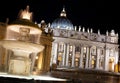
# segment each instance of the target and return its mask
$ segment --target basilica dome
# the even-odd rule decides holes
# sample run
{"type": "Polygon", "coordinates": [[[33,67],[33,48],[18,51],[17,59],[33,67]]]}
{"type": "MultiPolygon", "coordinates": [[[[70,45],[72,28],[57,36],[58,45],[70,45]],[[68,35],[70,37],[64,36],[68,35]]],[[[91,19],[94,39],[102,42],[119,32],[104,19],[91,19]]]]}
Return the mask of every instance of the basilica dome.
{"type": "Polygon", "coordinates": [[[73,30],[73,25],[71,21],[66,17],[66,13],[64,7],[61,13],[60,12],[60,17],[54,20],[51,25],[51,28],[57,28],[62,29],[73,30]]]}

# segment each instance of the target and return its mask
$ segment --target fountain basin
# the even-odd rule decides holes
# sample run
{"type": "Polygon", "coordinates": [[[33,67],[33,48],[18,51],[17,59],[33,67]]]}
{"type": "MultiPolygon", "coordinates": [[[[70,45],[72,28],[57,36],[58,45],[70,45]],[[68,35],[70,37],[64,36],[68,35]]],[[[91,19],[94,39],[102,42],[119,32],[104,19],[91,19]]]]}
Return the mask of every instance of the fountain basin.
{"type": "Polygon", "coordinates": [[[45,47],[39,44],[36,44],[32,43],[19,41],[9,40],[2,40],[4,41],[0,41],[0,46],[1,44],[4,48],[9,49],[13,49],[22,50],[27,52],[31,52],[29,53],[33,52],[37,53],[42,51],[44,48],[45,47]]]}
{"type": "Polygon", "coordinates": [[[42,50],[43,52],[44,46],[40,45],[41,44],[36,44],[32,43],[19,41],[11,40],[2,40],[4,41],[0,41],[0,46],[5,49],[4,53],[1,53],[0,55],[5,57],[4,61],[5,59],[4,64],[2,61],[2,65],[4,65],[5,69],[6,72],[11,74],[20,75],[28,75],[32,74],[32,70],[33,72],[36,57],[42,50]]]}

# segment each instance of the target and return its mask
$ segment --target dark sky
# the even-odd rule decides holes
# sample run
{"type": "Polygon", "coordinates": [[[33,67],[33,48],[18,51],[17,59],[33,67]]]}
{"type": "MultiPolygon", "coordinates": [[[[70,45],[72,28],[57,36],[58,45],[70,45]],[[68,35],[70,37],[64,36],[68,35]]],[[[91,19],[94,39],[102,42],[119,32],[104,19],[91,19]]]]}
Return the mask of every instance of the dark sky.
{"type": "Polygon", "coordinates": [[[9,18],[11,22],[12,21],[15,20],[17,17],[19,10],[24,9],[25,9],[28,4],[30,7],[30,11],[33,12],[33,21],[37,21],[38,23],[42,20],[44,19],[46,22],[47,23],[51,23],[54,19],[58,18],[61,11],[63,7],[64,6],[66,10],[67,16],[67,17],[73,24],[78,26],[79,25],[84,26],[87,28],[89,27],[95,29],[92,31],[97,32],[96,30],[100,29],[101,33],[104,33],[104,35],[107,29],[109,31],[114,28],[115,32],[119,33],[120,21],[120,12],[119,14],[120,9],[118,1],[114,0],[113,1],[109,0],[11,0],[11,2],[8,2],[8,0],[4,0],[0,2],[0,21],[1,21],[5,22],[6,18],[9,18]]]}

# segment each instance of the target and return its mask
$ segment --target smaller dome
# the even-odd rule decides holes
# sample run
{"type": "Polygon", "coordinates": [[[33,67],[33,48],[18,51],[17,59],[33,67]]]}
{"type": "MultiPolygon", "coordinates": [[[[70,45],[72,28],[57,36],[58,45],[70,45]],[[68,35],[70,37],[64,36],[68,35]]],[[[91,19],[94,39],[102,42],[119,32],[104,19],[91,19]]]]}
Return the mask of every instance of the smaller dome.
{"type": "Polygon", "coordinates": [[[73,30],[73,25],[71,21],[66,17],[66,13],[64,7],[61,13],[60,12],[60,17],[54,20],[51,25],[51,28],[55,28],[64,29],[73,30]]]}

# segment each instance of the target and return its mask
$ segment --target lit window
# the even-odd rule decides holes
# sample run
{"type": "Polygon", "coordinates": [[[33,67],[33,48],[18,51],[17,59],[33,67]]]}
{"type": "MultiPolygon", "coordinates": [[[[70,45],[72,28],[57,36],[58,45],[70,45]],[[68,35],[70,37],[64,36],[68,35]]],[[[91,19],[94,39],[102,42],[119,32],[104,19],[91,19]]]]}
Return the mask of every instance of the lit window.
{"type": "Polygon", "coordinates": [[[70,53],[72,50],[72,44],[70,47],[70,53]]]}
{"type": "Polygon", "coordinates": [[[86,53],[86,47],[84,47],[84,51],[82,52],[86,53]]]}
{"type": "Polygon", "coordinates": [[[58,53],[57,64],[59,66],[61,66],[62,62],[62,53],[60,52],[58,53]]]}
{"type": "Polygon", "coordinates": [[[92,63],[92,68],[95,68],[96,63],[95,58],[94,54],[93,56],[92,54],[92,58],[91,65],[92,63]]]}

